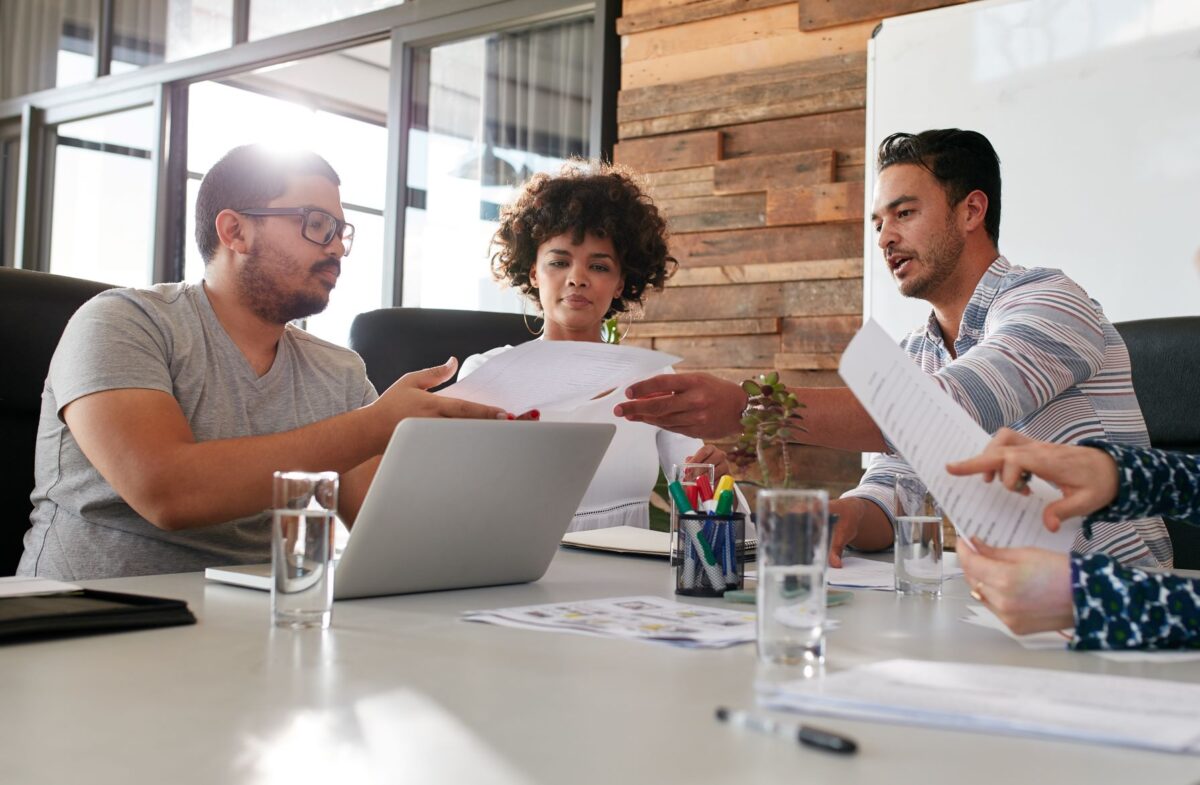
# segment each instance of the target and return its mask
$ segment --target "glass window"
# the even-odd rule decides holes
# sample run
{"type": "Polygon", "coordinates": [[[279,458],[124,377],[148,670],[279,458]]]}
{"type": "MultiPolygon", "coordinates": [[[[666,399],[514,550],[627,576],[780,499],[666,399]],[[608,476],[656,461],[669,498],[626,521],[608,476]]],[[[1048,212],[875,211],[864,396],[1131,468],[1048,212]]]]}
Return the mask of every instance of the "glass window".
{"type": "Polygon", "coordinates": [[[535,172],[555,170],[568,158],[589,153],[592,19],[586,18],[518,32],[498,34],[419,50],[414,58],[412,124],[409,130],[409,154],[404,246],[403,305],[414,306],[521,312],[521,299],[514,290],[500,287],[491,279],[488,250],[501,206],[514,198],[517,187],[535,172]]]}
{"type": "Polygon", "coordinates": [[[405,0],[344,0],[334,3],[323,0],[250,0],[249,38],[253,40],[264,38],[347,18],[383,8],[402,4],[405,0]]]}
{"type": "Polygon", "coordinates": [[[96,65],[95,25],[100,0],[4,0],[0,5],[0,98],[12,97],[50,88],[82,83],[95,79],[96,65]]]}
{"type": "Polygon", "coordinates": [[[16,266],[14,258],[15,242],[16,215],[20,146],[19,138],[0,139],[0,266],[16,266]]]}
{"type": "Polygon", "coordinates": [[[50,258],[50,272],[129,286],[143,286],[150,283],[154,206],[152,197],[154,174],[150,159],[155,125],[153,108],[148,106],[57,126],[58,143],[55,148],[50,258]]]}
{"type": "Polygon", "coordinates": [[[112,72],[119,73],[156,63],[181,59],[226,48],[232,45],[232,14],[233,0],[114,0],[112,72]]]}
{"type": "Polygon", "coordinates": [[[390,42],[383,41],[224,78],[221,82],[203,82],[191,86],[189,95],[188,194],[189,219],[184,274],[189,281],[203,277],[203,261],[194,242],[194,206],[200,178],[218,159],[235,146],[252,143],[312,150],[323,156],[339,174],[345,218],[357,227],[352,252],[343,262],[341,277],[325,311],[306,320],[304,327],[322,338],[344,345],[348,340],[350,323],[358,313],[380,307],[384,303],[383,216],[386,188],[384,176],[387,153],[387,110],[389,91],[390,42]],[[228,117],[239,117],[237,124],[228,122],[228,117]]]}

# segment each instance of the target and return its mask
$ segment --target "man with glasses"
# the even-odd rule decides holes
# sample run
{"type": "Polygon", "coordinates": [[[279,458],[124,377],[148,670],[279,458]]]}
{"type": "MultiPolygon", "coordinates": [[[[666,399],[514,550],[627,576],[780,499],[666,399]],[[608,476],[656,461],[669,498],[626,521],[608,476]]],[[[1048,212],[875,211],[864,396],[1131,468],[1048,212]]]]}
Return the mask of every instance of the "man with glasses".
{"type": "Polygon", "coordinates": [[[288,323],[324,310],[353,241],[353,227],[343,221],[338,176],[325,160],[312,153],[278,157],[259,145],[230,150],[205,176],[196,201],[196,238],[205,262],[204,281],[106,291],[83,306],[68,325],[53,358],[44,391],[35,464],[34,509],[18,573],[71,580],[197,570],[210,565],[269,561],[271,477],[275,470],[333,470],[341,473],[340,514],[352,523],[395,424],[406,416],[504,418],[503,411],[426,392],[455,373],[455,363],[406,375],[380,396],[369,384],[362,360],[353,351],[322,341],[288,323]]]}

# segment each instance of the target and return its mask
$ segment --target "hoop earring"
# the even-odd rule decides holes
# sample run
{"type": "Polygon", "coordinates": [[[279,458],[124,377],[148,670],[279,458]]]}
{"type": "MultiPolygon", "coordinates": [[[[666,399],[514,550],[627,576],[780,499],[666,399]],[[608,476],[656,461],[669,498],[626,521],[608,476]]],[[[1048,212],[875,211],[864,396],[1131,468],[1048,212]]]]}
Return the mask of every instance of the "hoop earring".
{"type": "Polygon", "coordinates": [[[522,297],[522,315],[524,323],[528,331],[531,335],[538,336],[542,335],[545,329],[545,317],[534,317],[536,318],[541,318],[542,322],[541,327],[535,331],[530,325],[529,320],[529,316],[527,312],[527,301],[522,297]]]}
{"type": "Polygon", "coordinates": [[[633,322],[644,318],[644,309],[641,303],[637,303],[634,310],[630,310],[625,312],[628,318],[626,319],[623,332],[621,334],[621,341],[623,341],[630,331],[633,322]]]}

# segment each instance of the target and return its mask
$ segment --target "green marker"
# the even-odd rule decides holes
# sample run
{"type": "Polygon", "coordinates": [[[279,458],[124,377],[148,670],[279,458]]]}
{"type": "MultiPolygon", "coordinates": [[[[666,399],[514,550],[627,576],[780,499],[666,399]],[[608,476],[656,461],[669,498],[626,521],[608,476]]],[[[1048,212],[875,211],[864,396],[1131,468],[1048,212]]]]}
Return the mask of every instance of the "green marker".
{"type": "Polygon", "coordinates": [[[677,480],[669,482],[668,487],[670,495],[674,499],[678,512],[682,514],[689,514],[695,512],[689,502],[681,484],[677,480]]]}
{"type": "Polygon", "coordinates": [[[730,515],[733,511],[734,499],[734,493],[730,490],[723,490],[720,494],[716,510],[716,514],[722,516],[730,515]]]}

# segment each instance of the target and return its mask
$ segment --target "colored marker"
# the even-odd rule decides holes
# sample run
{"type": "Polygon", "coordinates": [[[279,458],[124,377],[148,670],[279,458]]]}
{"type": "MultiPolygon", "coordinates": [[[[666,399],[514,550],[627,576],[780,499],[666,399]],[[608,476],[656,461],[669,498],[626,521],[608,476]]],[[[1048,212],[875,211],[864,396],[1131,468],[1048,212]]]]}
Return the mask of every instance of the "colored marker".
{"type": "Polygon", "coordinates": [[[700,474],[697,478],[695,482],[700,501],[707,501],[714,498],[713,488],[707,474],[700,474]]]}

